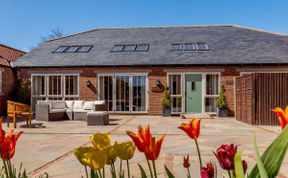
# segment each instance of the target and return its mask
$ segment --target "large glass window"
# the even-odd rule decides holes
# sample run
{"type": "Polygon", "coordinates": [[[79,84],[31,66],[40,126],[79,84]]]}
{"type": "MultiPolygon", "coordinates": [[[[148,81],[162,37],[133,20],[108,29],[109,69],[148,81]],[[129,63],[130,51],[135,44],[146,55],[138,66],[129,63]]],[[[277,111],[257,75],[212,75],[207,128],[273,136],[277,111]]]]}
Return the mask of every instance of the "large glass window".
{"type": "Polygon", "coordinates": [[[133,76],[132,79],[133,95],[132,94],[133,104],[133,111],[145,111],[146,109],[146,76],[133,76]]]}
{"type": "Polygon", "coordinates": [[[113,76],[101,76],[99,77],[100,87],[100,100],[105,100],[105,101],[108,105],[108,109],[109,111],[113,111],[113,76]]]}
{"type": "Polygon", "coordinates": [[[170,93],[172,101],[172,113],[181,113],[182,111],[182,83],[181,85],[182,78],[180,74],[172,74],[174,75],[169,75],[169,85],[170,93]]]}
{"type": "Polygon", "coordinates": [[[129,111],[130,108],[128,107],[130,106],[129,97],[130,90],[129,89],[129,76],[116,76],[116,111],[129,111]]]}
{"type": "Polygon", "coordinates": [[[206,87],[205,104],[205,112],[217,112],[216,101],[217,96],[218,98],[219,90],[219,75],[217,74],[207,74],[206,77],[206,87]]]}
{"type": "Polygon", "coordinates": [[[78,89],[79,91],[78,80],[78,76],[76,75],[65,75],[65,82],[64,80],[65,86],[64,85],[65,91],[65,100],[70,100],[77,99],[79,97],[79,93],[78,89]]]}

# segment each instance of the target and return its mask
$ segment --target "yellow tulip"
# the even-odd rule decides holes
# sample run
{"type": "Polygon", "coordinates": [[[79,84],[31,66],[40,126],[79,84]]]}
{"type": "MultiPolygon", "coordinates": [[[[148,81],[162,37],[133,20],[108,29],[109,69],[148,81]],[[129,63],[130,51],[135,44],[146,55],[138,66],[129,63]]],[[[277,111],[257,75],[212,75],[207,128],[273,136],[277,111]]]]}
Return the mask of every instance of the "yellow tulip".
{"type": "Polygon", "coordinates": [[[105,152],[106,151],[100,150],[96,150],[98,149],[94,150],[90,152],[85,153],[84,156],[85,162],[87,162],[87,167],[88,165],[91,169],[96,170],[102,169],[105,165],[107,161],[107,156],[105,152]]]}
{"type": "Polygon", "coordinates": [[[105,151],[107,156],[107,160],[106,164],[109,165],[113,164],[116,160],[117,159],[117,155],[115,147],[115,143],[113,146],[111,145],[106,146],[104,151],[105,151]]]}
{"type": "Polygon", "coordinates": [[[93,135],[90,138],[91,143],[97,148],[102,149],[107,146],[110,145],[110,133],[97,133],[93,135]]]}
{"type": "Polygon", "coordinates": [[[130,142],[124,142],[119,144],[116,142],[115,144],[117,155],[121,160],[127,160],[131,159],[134,155],[135,150],[135,146],[134,146],[133,142],[129,141],[130,142]]]}
{"type": "Polygon", "coordinates": [[[86,159],[84,155],[87,153],[92,151],[96,149],[93,147],[80,147],[75,149],[74,148],[73,152],[76,157],[82,165],[87,166],[88,164],[86,159]]]}

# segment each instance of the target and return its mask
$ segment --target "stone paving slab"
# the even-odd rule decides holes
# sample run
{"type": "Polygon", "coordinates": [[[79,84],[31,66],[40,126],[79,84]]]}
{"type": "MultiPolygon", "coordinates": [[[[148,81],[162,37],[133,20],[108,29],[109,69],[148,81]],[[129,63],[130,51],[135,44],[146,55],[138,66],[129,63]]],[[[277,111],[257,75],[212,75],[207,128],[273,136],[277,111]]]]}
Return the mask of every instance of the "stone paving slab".
{"type": "MultiPolygon", "coordinates": [[[[96,132],[111,132],[112,141],[130,141],[130,139],[125,133],[126,130],[132,130],[136,133],[138,125],[143,125],[150,124],[152,134],[159,135],[166,133],[167,135],[163,143],[161,153],[156,165],[159,173],[158,177],[165,177],[163,166],[165,164],[174,172],[177,177],[186,177],[186,171],[182,166],[183,156],[189,153],[191,160],[191,171],[192,177],[199,177],[199,166],[196,148],[194,142],[182,131],[177,128],[181,123],[190,120],[182,120],[177,117],[165,118],[157,116],[111,115],[112,124],[108,126],[87,126],[85,122],[79,121],[49,122],[41,122],[33,121],[35,127],[40,126],[40,128],[24,128],[25,123],[20,123],[16,131],[23,130],[24,132],[17,145],[14,161],[18,166],[22,161],[27,170],[32,176],[36,176],[45,172],[49,172],[49,177],[73,178],[80,177],[85,175],[84,169],[71,152],[75,148],[89,143],[89,136],[96,132]]],[[[238,145],[238,149],[243,151],[243,158],[248,161],[250,171],[255,163],[254,147],[252,143],[253,133],[256,133],[258,145],[261,153],[269,145],[281,130],[278,126],[267,126],[263,127],[247,125],[230,118],[224,119],[202,119],[201,124],[201,134],[199,140],[203,160],[208,161],[217,162],[212,152],[216,150],[221,144],[226,144],[233,143],[238,145]]],[[[136,151],[135,157],[131,161],[131,172],[134,177],[139,177],[139,170],[137,164],[140,163],[148,173],[148,168],[143,154],[136,151]]],[[[286,157],[280,172],[280,177],[286,177],[288,174],[288,157],[286,157]]],[[[226,173],[219,168],[218,171],[219,176],[226,173]]],[[[110,177],[107,169],[106,177],[110,177]]],[[[6,125],[4,128],[7,131],[6,125]]]]}

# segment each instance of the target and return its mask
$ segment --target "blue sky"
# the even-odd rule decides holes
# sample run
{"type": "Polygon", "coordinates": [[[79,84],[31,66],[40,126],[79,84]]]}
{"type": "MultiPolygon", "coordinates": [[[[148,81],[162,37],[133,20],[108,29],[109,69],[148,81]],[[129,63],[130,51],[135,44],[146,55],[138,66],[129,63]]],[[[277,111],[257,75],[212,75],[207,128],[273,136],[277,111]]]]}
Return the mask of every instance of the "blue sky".
{"type": "Polygon", "coordinates": [[[26,51],[28,51],[40,41],[41,37],[49,35],[52,30],[59,28],[66,34],[78,32],[99,27],[118,27],[141,26],[169,26],[219,24],[235,24],[263,29],[266,30],[284,33],[288,33],[288,25],[287,21],[288,15],[288,0],[187,0],[45,0],[1,0],[0,31],[0,43],[4,44],[26,51]]]}

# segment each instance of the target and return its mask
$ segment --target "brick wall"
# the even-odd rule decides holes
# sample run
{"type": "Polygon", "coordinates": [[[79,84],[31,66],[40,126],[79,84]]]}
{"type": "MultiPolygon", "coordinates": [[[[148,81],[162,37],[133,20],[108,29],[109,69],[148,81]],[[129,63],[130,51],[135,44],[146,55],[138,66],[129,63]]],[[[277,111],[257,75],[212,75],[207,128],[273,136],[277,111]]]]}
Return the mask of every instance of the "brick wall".
{"type": "MultiPolygon", "coordinates": [[[[160,105],[160,100],[162,96],[162,92],[153,92],[152,89],[158,79],[161,83],[165,85],[167,81],[167,71],[172,70],[178,72],[182,72],[189,71],[187,72],[196,71],[201,72],[202,70],[206,72],[210,70],[222,70],[221,75],[221,84],[225,86],[226,91],[226,95],[228,104],[229,115],[234,115],[234,78],[240,75],[239,72],[240,66],[231,67],[227,66],[194,66],[188,67],[133,67],[132,69],[128,67],[117,67],[113,68],[105,67],[91,67],[83,68],[79,67],[71,68],[35,68],[31,69],[27,68],[23,68],[20,73],[22,78],[29,78],[31,72],[36,72],[51,73],[56,72],[61,73],[76,72],[80,74],[80,98],[87,100],[95,100],[97,97],[97,73],[107,72],[110,73],[115,72],[113,73],[124,72],[124,73],[131,72],[137,72],[135,73],[144,72],[148,72],[148,83],[149,87],[148,96],[149,94],[148,101],[149,105],[148,108],[149,114],[154,115],[160,115],[162,112],[162,108],[160,105]],[[89,79],[92,84],[90,87],[87,87],[86,83],[89,79]]],[[[250,66],[249,69],[260,69],[265,67],[254,66],[250,66]]],[[[278,66],[276,67],[280,69],[288,66],[278,66]]]]}
{"type": "Polygon", "coordinates": [[[7,67],[2,67],[1,70],[3,70],[2,73],[2,93],[0,93],[0,109],[1,115],[6,114],[7,103],[7,99],[9,99],[10,98],[12,93],[14,89],[14,87],[15,77],[11,68],[7,67]]]}

